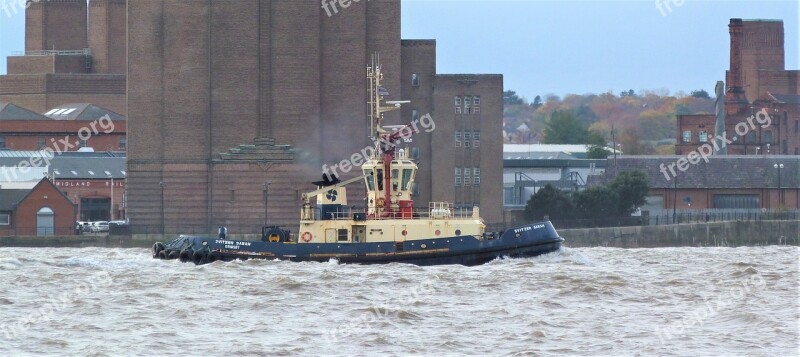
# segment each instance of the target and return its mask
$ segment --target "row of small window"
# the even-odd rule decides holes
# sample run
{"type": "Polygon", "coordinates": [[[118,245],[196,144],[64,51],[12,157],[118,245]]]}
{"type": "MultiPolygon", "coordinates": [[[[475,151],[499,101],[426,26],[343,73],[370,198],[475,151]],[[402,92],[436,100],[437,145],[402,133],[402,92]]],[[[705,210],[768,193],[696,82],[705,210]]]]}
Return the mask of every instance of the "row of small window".
{"type": "Polygon", "coordinates": [[[455,113],[458,114],[471,114],[469,113],[479,114],[481,102],[480,101],[480,96],[455,96],[455,113]]]}
{"type": "Polygon", "coordinates": [[[455,168],[455,186],[462,186],[480,185],[480,168],[455,168]]]}
{"type": "MultiPolygon", "coordinates": [[[[758,144],[758,132],[752,131],[747,134],[745,142],[751,144],[758,144]]],[[[685,143],[692,143],[693,137],[692,131],[688,130],[682,132],[682,141],[685,143]]],[[[701,143],[705,143],[709,141],[709,133],[701,129],[698,134],[698,141],[701,143]]],[[[773,138],[772,131],[767,130],[762,133],[763,137],[762,138],[764,143],[773,143],[773,138]]]]}
{"type": "Polygon", "coordinates": [[[461,147],[463,144],[463,147],[480,147],[480,131],[455,131],[455,147],[461,147]]]}
{"type": "MultiPolygon", "coordinates": [[[[39,150],[43,149],[47,147],[47,140],[43,137],[38,137],[37,142],[37,147],[39,150]]],[[[119,150],[126,150],[127,144],[127,138],[123,137],[119,139],[119,150]]],[[[0,149],[3,149],[7,148],[6,140],[5,136],[0,136],[0,149]]],[[[77,140],[78,147],[86,147],[86,141],[82,140],[77,140]]]]}

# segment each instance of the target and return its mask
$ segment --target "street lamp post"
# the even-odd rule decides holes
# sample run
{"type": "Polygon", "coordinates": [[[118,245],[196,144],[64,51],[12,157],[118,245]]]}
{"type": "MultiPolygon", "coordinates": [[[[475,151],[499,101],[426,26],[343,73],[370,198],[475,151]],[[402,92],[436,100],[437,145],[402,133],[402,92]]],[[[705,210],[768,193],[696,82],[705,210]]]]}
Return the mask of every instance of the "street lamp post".
{"type": "Polygon", "coordinates": [[[161,196],[161,234],[165,234],[165,217],[164,196],[164,190],[165,184],[162,180],[159,184],[161,196]]]}
{"type": "Polygon", "coordinates": [[[264,226],[268,226],[268,198],[270,181],[265,181],[264,188],[265,211],[265,215],[264,226]]]}
{"type": "Polygon", "coordinates": [[[114,219],[114,180],[112,175],[108,175],[111,181],[111,185],[110,206],[110,212],[109,221],[113,221],[114,219]]]}
{"type": "Polygon", "coordinates": [[[777,164],[777,163],[772,166],[777,170],[778,178],[778,186],[779,204],[779,208],[782,207],[783,203],[782,195],[781,178],[781,171],[784,167],[784,164],[777,164]]]}

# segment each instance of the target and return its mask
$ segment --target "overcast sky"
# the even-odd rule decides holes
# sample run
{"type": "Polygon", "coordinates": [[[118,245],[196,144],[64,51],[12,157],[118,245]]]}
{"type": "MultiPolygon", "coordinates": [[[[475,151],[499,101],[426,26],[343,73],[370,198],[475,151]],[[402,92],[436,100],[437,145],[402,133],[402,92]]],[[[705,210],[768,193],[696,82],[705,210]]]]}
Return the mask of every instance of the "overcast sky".
{"type": "MultiPolygon", "coordinates": [[[[403,0],[402,38],[415,39],[437,39],[438,73],[499,73],[505,76],[505,87],[531,99],[536,95],[578,93],[598,93],[610,90],[617,93],[623,90],[667,89],[672,92],[704,89],[712,93],[716,80],[723,80],[729,59],[729,38],[727,26],[730,18],[759,19],[780,19],[784,21],[786,61],[787,69],[798,69],[798,25],[799,9],[797,0],[735,1],[662,0],[661,11],[654,0],[599,1],[482,0],[403,0]]],[[[7,55],[24,49],[24,14],[10,12],[10,16],[0,7],[0,73],[5,73],[7,55]]],[[[7,3],[15,0],[0,0],[7,3]]]]}

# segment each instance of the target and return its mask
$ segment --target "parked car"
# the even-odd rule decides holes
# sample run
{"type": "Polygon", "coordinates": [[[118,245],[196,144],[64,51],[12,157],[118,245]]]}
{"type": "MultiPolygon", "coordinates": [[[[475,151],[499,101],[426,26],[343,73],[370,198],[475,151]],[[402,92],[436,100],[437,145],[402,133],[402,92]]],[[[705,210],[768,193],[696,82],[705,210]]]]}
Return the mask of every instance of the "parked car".
{"type": "Polygon", "coordinates": [[[94,222],[92,226],[92,232],[108,232],[109,230],[109,222],[107,221],[97,221],[99,222],[94,222]]]}
{"type": "Polygon", "coordinates": [[[80,228],[81,232],[91,232],[92,230],[92,223],[90,222],[82,221],[78,221],[77,224],[80,228]]]}

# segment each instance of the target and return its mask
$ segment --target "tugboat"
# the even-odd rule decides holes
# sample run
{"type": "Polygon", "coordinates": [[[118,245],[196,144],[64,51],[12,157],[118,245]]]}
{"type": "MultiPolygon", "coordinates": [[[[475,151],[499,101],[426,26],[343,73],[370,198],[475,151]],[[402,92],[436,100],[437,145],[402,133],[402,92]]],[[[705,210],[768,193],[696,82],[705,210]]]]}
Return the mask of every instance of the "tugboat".
{"type": "Polygon", "coordinates": [[[545,221],[496,232],[488,232],[477,207],[467,210],[454,208],[452,204],[444,202],[431,202],[425,210],[415,210],[412,195],[417,165],[407,150],[399,148],[408,136],[418,132],[417,122],[401,127],[384,127],[381,123],[384,113],[399,108],[408,101],[383,102],[387,91],[380,85],[383,77],[379,60],[373,60],[366,70],[369,82],[371,131],[375,145],[373,153],[361,167],[362,175],[342,182],[336,176],[323,175],[323,180],[314,182],[318,189],[303,195],[297,237],[288,229],[276,226],[263,227],[261,240],[229,239],[223,235],[219,237],[182,235],[167,244],[158,242],[153,245],[153,257],[159,259],[176,259],[197,264],[244,259],[270,259],[323,262],[333,260],[343,263],[360,263],[365,264],[399,262],[420,265],[459,264],[468,266],[482,264],[500,257],[530,257],[559,250],[563,241],[549,221],[545,221]],[[361,181],[366,187],[366,209],[361,212],[350,212],[347,202],[346,186],[361,181]],[[316,199],[316,208],[311,203],[311,199],[316,199]]]}

